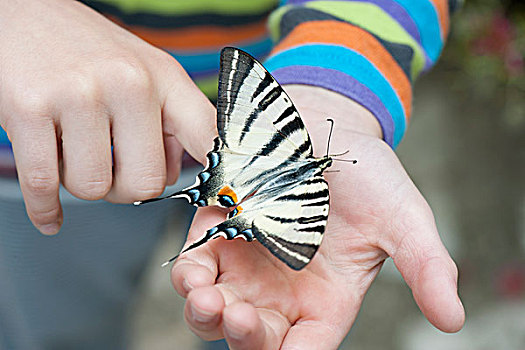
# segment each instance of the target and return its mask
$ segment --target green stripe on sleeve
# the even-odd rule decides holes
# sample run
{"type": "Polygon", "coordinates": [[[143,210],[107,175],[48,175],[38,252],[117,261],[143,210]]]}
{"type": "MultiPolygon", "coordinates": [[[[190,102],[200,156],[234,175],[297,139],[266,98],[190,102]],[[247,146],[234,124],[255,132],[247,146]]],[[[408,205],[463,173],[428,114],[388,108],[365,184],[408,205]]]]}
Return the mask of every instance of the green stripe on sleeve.
{"type": "Polygon", "coordinates": [[[397,43],[409,45],[414,49],[414,56],[411,68],[411,76],[416,78],[422,70],[425,62],[424,53],[422,49],[416,41],[406,32],[402,26],[375,4],[355,2],[325,1],[314,1],[306,4],[306,7],[317,9],[333,15],[357,25],[370,32],[386,40],[397,43]]]}
{"type": "Polygon", "coordinates": [[[283,16],[288,10],[292,8],[292,6],[290,5],[286,5],[280,7],[271,13],[268,20],[268,26],[270,33],[271,38],[274,42],[278,42],[279,38],[281,37],[280,28],[280,23],[283,16]]]}
{"type": "Polygon", "coordinates": [[[189,1],[183,0],[174,1],[160,0],[97,0],[97,2],[108,4],[119,8],[121,11],[130,13],[141,12],[168,15],[183,15],[210,12],[221,14],[247,14],[260,13],[277,7],[279,0],[259,0],[255,1],[247,0],[193,0],[189,1]]]}
{"type": "MultiPolygon", "coordinates": [[[[425,58],[423,50],[419,44],[409,35],[401,25],[376,5],[368,3],[335,1],[313,1],[302,5],[305,7],[318,10],[337,17],[343,20],[356,25],[385,40],[390,42],[408,45],[414,50],[414,56],[410,66],[411,76],[415,79],[424,68],[425,58]]],[[[284,13],[289,10],[292,6],[288,5],[274,11],[270,17],[269,26],[272,37],[275,40],[281,36],[279,25],[284,13]]]]}

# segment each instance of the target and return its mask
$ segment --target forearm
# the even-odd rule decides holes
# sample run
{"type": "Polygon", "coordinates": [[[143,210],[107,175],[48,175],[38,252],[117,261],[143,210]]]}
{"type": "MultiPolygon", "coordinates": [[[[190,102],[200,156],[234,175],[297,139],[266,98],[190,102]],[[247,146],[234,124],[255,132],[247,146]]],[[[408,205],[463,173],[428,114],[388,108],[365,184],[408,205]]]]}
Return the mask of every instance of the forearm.
{"type": "Polygon", "coordinates": [[[315,151],[317,155],[321,155],[325,148],[329,129],[326,121],[327,117],[333,119],[335,123],[334,127],[338,132],[338,134],[353,133],[358,133],[367,135],[378,138],[382,138],[382,132],[379,123],[372,113],[366,108],[349,98],[335,92],[319,87],[307,85],[285,85],[284,88],[294,103],[300,114],[311,136],[315,151]]]}
{"type": "Polygon", "coordinates": [[[403,137],[411,114],[412,98],[412,84],[422,71],[430,68],[436,61],[442,48],[448,29],[449,14],[446,0],[432,0],[352,1],[314,1],[303,0],[286,2],[270,17],[269,26],[276,45],[265,65],[281,84],[304,84],[318,86],[341,94],[363,106],[371,112],[380,123],[383,139],[394,149],[403,137]]]}
{"type": "Polygon", "coordinates": [[[340,125],[335,126],[340,129],[362,133],[377,137],[382,137],[381,129],[377,120],[370,111],[351,99],[332,91],[320,87],[305,85],[285,85],[284,88],[294,102],[297,107],[303,111],[302,116],[308,123],[319,122],[324,122],[326,118],[332,118],[341,123],[340,125]],[[308,120],[314,116],[319,114],[327,116],[324,120],[308,120]],[[314,110],[316,113],[309,113],[314,110]]]}

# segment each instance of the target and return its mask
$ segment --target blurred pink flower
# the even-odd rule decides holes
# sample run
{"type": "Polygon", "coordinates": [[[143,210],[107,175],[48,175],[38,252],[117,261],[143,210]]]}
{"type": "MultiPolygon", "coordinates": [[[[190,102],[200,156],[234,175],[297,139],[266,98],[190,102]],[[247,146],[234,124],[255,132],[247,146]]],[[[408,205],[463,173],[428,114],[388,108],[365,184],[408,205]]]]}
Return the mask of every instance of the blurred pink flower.
{"type": "Polygon", "coordinates": [[[506,298],[520,298],[525,296],[525,265],[515,262],[502,266],[496,274],[495,279],[495,286],[499,294],[506,298]]]}
{"type": "Polygon", "coordinates": [[[506,70],[509,75],[514,76],[522,74],[524,70],[524,58],[517,48],[516,41],[517,35],[514,23],[508,18],[501,13],[495,13],[485,28],[481,31],[480,35],[473,40],[472,45],[473,52],[479,55],[489,55],[498,57],[503,61],[506,70]]]}

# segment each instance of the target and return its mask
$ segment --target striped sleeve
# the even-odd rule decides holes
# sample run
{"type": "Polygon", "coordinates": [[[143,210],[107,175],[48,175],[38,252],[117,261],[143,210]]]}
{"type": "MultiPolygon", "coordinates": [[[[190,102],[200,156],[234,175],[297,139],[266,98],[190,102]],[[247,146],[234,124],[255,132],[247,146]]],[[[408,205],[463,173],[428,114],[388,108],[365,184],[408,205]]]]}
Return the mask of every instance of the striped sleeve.
{"type": "Polygon", "coordinates": [[[161,48],[170,54],[180,63],[203,92],[211,98],[216,98],[217,90],[217,73],[219,66],[219,51],[226,46],[234,46],[249,52],[255,57],[266,57],[272,48],[272,42],[269,37],[267,28],[268,16],[278,5],[278,0],[258,0],[252,1],[238,0],[109,0],[79,0],[83,3],[96,10],[116,23],[153,45],[161,48]]]}
{"type": "Polygon", "coordinates": [[[436,62],[442,50],[449,26],[449,12],[457,5],[455,0],[348,0],[329,1],[287,0],[269,18],[270,32],[276,44],[265,65],[281,84],[304,84],[322,87],[342,94],[356,101],[374,114],[382,128],[384,140],[394,149],[399,143],[405,132],[411,114],[412,98],[412,85],[416,78],[436,62]]]}

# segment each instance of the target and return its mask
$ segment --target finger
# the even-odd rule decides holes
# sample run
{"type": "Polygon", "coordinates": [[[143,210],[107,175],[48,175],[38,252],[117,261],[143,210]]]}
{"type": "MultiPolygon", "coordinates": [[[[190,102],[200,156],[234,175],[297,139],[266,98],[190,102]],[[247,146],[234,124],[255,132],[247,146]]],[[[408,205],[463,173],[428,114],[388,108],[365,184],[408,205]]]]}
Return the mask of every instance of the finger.
{"type": "Polygon", "coordinates": [[[156,197],[162,193],[166,183],[166,162],[163,139],[160,111],[160,107],[151,100],[147,100],[148,94],[144,93],[144,96],[137,97],[135,101],[124,100],[128,103],[122,103],[119,110],[113,112],[112,134],[113,138],[114,168],[113,187],[106,197],[108,201],[124,203],[156,197]]]}
{"type": "Polygon", "coordinates": [[[174,185],[180,174],[181,168],[181,164],[183,153],[183,148],[174,136],[164,134],[164,144],[166,156],[166,166],[167,178],[166,182],[168,186],[174,185]]]}
{"type": "Polygon", "coordinates": [[[191,330],[202,339],[207,340],[215,340],[223,338],[222,327],[222,311],[225,305],[225,301],[219,288],[212,286],[193,289],[189,294],[185,307],[184,314],[185,320],[191,330]]]}
{"type": "Polygon", "coordinates": [[[111,141],[109,119],[103,113],[95,112],[80,112],[61,118],[63,169],[63,183],[70,193],[80,198],[88,200],[95,200],[103,198],[111,188],[112,178],[111,141]]]}
{"type": "Polygon", "coordinates": [[[203,257],[192,258],[196,260],[185,259],[175,264],[172,270],[171,275],[172,284],[179,295],[185,298],[192,289],[214,285],[217,275],[216,268],[217,264],[213,261],[211,256],[201,256],[203,257]],[[206,262],[207,259],[211,261],[206,262]]]}
{"type": "Polygon", "coordinates": [[[19,123],[8,131],[11,138],[21,190],[23,194],[27,213],[34,225],[44,234],[56,234],[60,228],[63,219],[61,206],[59,200],[59,179],[56,130],[53,120],[46,118],[35,118],[25,123],[19,123]]]}
{"type": "Polygon", "coordinates": [[[349,329],[350,328],[339,324],[334,327],[320,321],[300,321],[291,327],[287,334],[282,345],[281,349],[300,349],[309,350],[324,349],[328,350],[333,349],[338,349],[339,343],[340,345],[349,329]],[[344,333],[340,330],[345,329],[344,333]]]}
{"type": "Polygon", "coordinates": [[[225,307],[223,313],[223,332],[231,350],[272,349],[279,349],[290,326],[288,320],[283,316],[275,311],[264,309],[256,309],[253,305],[243,302],[235,302],[225,307]]]}
{"type": "MultiPolygon", "coordinates": [[[[218,274],[218,258],[210,247],[214,242],[209,242],[202,246],[184,253],[176,260],[171,273],[172,282],[174,287],[179,294],[184,297],[194,288],[214,285],[218,274]]],[[[187,239],[184,249],[197,240],[210,228],[224,219],[223,215],[214,208],[207,207],[198,209],[194,217],[192,225],[189,230],[187,239]]]]}
{"type": "Polygon", "coordinates": [[[205,156],[209,150],[213,148],[213,140],[217,134],[216,127],[216,110],[207,97],[198,88],[182,68],[175,60],[171,60],[167,70],[163,72],[159,80],[162,82],[164,101],[162,109],[163,125],[165,133],[175,136],[189,154],[194,158],[205,165],[206,160],[205,156]]]}
{"type": "Polygon", "coordinates": [[[384,249],[393,259],[397,267],[412,290],[415,300],[423,313],[431,323],[441,330],[447,332],[455,332],[460,330],[464,323],[464,309],[457,293],[457,268],[441,241],[430,209],[426,203],[420,205],[418,210],[408,211],[399,215],[394,225],[394,244],[384,249]]]}

